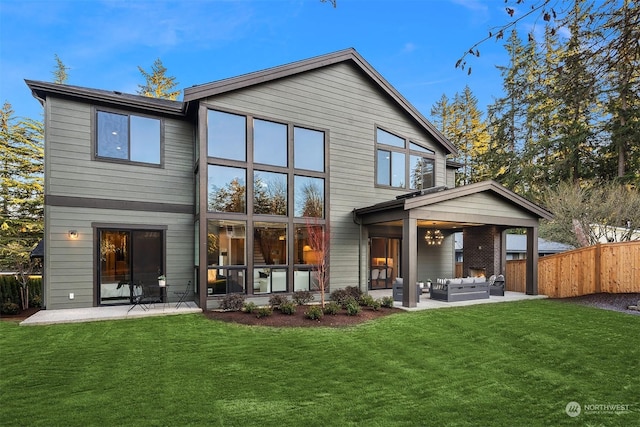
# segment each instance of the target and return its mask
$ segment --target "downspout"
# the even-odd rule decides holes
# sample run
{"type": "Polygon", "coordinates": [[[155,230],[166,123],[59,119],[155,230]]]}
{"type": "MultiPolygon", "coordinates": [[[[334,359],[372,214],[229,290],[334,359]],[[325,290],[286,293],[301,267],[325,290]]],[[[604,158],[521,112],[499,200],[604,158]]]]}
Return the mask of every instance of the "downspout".
{"type": "Polygon", "coordinates": [[[359,233],[358,238],[359,236],[358,247],[358,283],[359,289],[362,285],[362,259],[361,254],[362,250],[362,222],[358,219],[355,208],[352,213],[353,222],[359,226],[359,233]]]}

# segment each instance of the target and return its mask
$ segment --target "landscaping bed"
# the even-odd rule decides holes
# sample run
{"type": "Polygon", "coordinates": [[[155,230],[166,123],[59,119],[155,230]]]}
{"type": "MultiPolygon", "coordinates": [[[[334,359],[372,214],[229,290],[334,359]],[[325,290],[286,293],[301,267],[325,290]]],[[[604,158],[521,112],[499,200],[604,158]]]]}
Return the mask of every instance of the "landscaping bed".
{"type": "Polygon", "coordinates": [[[559,301],[579,304],[597,308],[622,312],[633,315],[640,315],[640,311],[633,310],[629,310],[627,306],[637,305],[640,300],[640,293],[620,293],[616,294],[610,293],[599,293],[587,295],[557,299],[559,301]]]}
{"type": "Polygon", "coordinates": [[[255,313],[248,313],[241,311],[204,311],[205,316],[211,319],[248,325],[255,325],[277,327],[315,327],[319,326],[334,327],[342,327],[355,325],[392,314],[399,313],[407,313],[403,310],[398,308],[391,308],[381,307],[376,311],[370,308],[363,307],[361,311],[356,315],[348,315],[345,309],[334,315],[326,314],[319,320],[313,320],[306,317],[305,312],[311,306],[298,306],[295,313],[290,315],[284,314],[277,310],[273,310],[273,315],[258,318],[255,313]]]}

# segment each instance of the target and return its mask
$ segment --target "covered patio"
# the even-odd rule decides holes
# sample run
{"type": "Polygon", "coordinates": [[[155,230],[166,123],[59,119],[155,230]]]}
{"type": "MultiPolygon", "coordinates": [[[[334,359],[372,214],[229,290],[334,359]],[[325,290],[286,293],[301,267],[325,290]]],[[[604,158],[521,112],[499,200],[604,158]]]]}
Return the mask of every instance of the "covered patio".
{"type": "MultiPolygon", "coordinates": [[[[438,187],[406,194],[393,200],[354,210],[354,220],[360,225],[363,241],[369,241],[377,236],[395,236],[402,241],[396,277],[403,277],[403,307],[417,307],[417,288],[415,284],[426,279],[425,275],[433,273],[438,277],[428,277],[434,281],[439,277],[455,277],[455,249],[453,233],[462,231],[465,239],[463,254],[463,276],[487,276],[505,274],[506,256],[506,233],[508,229],[521,229],[525,231],[527,243],[526,266],[526,295],[537,295],[538,235],[539,219],[552,219],[551,213],[507,189],[494,181],[486,181],[453,188],[438,187]],[[436,242],[434,235],[440,236],[436,242]]],[[[363,253],[360,262],[367,272],[371,270],[370,251],[363,253]]]]}

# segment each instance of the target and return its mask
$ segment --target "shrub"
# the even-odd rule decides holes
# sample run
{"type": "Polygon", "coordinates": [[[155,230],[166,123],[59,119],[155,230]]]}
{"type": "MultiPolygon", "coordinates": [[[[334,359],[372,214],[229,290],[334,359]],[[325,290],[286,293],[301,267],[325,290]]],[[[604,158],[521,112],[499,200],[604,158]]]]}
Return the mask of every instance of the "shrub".
{"type": "Polygon", "coordinates": [[[287,315],[291,315],[295,314],[296,310],[296,304],[293,302],[287,301],[287,302],[280,305],[280,310],[282,313],[287,315]]]}
{"type": "Polygon", "coordinates": [[[304,305],[314,300],[314,295],[309,291],[303,290],[299,290],[301,291],[295,291],[293,294],[293,301],[299,305],[304,305]]]}
{"type": "Polygon", "coordinates": [[[361,297],[363,293],[362,291],[359,287],[353,286],[347,286],[345,289],[348,295],[352,297],[357,300],[361,297]]]}
{"type": "Polygon", "coordinates": [[[346,290],[344,289],[338,289],[330,293],[330,299],[338,304],[338,305],[343,306],[349,296],[346,290]]]}
{"type": "Polygon", "coordinates": [[[330,294],[330,299],[336,302],[340,305],[344,307],[346,304],[347,300],[352,299],[359,300],[363,293],[358,287],[352,286],[348,286],[343,289],[338,289],[334,291],[330,294]]]}
{"type": "Polygon", "coordinates": [[[220,307],[222,310],[239,311],[242,309],[245,300],[245,296],[241,294],[227,294],[220,302],[220,307]]]}
{"type": "Polygon", "coordinates": [[[330,301],[325,305],[324,310],[324,314],[331,315],[337,315],[341,309],[341,307],[338,303],[334,301],[330,301]]]}
{"type": "Polygon", "coordinates": [[[19,308],[18,304],[11,302],[6,302],[2,304],[1,309],[2,314],[14,315],[19,313],[19,308]]]}
{"type": "Polygon", "coordinates": [[[250,314],[255,312],[257,309],[258,308],[256,304],[252,302],[248,302],[244,304],[244,310],[245,312],[250,314]]]}
{"type": "Polygon", "coordinates": [[[393,308],[394,304],[394,302],[393,297],[389,296],[386,296],[382,298],[381,303],[382,306],[388,308],[393,308]]]}
{"type": "Polygon", "coordinates": [[[374,300],[370,306],[374,311],[378,311],[380,309],[381,305],[381,300],[377,299],[378,300],[374,300]]]}
{"type": "Polygon", "coordinates": [[[346,304],[346,307],[347,315],[351,316],[355,316],[359,314],[361,311],[361,307],[359,304],[355,299],[351,298],[346,304]]]}
{"type": "Polygon", "coordinates": [[[36,308],[40,308],[42,305],[42,299],[40,295],[33,295],[31,298],[29,305],[32,307],[36,308]]]}
{"type": "Polygon", "coordinates": [[[368,294],[364,294],[360,296],[359,300],[359,304],[362,306],[371,307],[374,303],[375,300],[374,300],[373,296],[372,296],[368,294]]]}
{"type": "Polygon", "coordinates": [[[273,312],[271,308],[272,307],[259,307],[256,313],[256,317],[258,318],[267,317],[271,316],[273,312]]]}
{"type": "Polygon", "coordinates": [[[272,309],[279,309],[281,305],[286,303],[289,302],[289,301],[286,295],[282,295],[276,294],[277,295],[272,295],[269,299],[269,305],[270,305],[272,309]]]}
{"type": "Polygon", "coordinates": [[[316,305],[312,306],[310,306],[308,310],[305,313],[305,317],[306,317],[312,320],[320,320],[323,316],[323,312],[321,307],[316,305]]]}

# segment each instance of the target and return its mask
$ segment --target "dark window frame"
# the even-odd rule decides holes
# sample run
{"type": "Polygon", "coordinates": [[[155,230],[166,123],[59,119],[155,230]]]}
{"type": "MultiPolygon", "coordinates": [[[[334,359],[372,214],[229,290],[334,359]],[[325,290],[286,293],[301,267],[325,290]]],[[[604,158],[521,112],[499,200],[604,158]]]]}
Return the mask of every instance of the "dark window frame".
{"type": "MultiPolygon", "coordinates": [[[[247,157],[245,161],[241,161],[210,156],[208,152],[203,153],[206,165],[227,166],[246,169],[246,213],[208,211],[206,207],[202,213],[206,220],[246,220],[248,230],[246,238],[247,256],[245,265],[240,267],[251,273],[255,267],[250,249],[254,243],[253,234],[254,222],[276,222],[286,224],[287,234],[287,263],[278,266],[287,271],[287,292],[293,292],[295,285],[293,281],[295,269],[300,267],[294,255],[294,231],[296,226],[305,225],[309,220],[325,227],[329,222],[329,212],[326,207],[330,205],[330,169],[329,164],[330,152],[330,129],[315,127],[311,125],[254,114],[250,112],[224,108],[205,102],[200,105],[202,118],[206,118],[209,110],[245,116],[246,120],[246,149],[247,157]],[[287,125],[287,166],[280,166],[254,162],[254,145],[253,123],[254,119],[287,125]],[[254,214],[254,182],[255,172],[270,172],[287,174],[287,215],[254,214]],[[322,179],[324,191],[323,198],[323,218],[295,217],[295,180],[296,176],[322,179]],[[295,152],[294,129],[298,128],[323,133],[323,144],[324,155],[322,171],[296,168],[294,160],[295,152]]],[[[253,288],[249,282],[253,276],[247,272],[245,293],[249,296],[254,295],[253,288]]],[[[200,133],[205,139],[201,144],[202,149],[208,149],[206,121],[200,133]]],[[[205,187],[204,196],[208,198],[208,178],[200,174],[200,184],[205,187]]],[[[209,298],[223,295],[208,295],[209,298]]]]}
{"type": "Polygon", "coordinates": [[[164,168],[165,164],[165,119],[161,117],[124,110],[94,106],[93,105],[91,117],[91,160],[100,161],[131,165],[142,166],[154,168],[164,168]],[[130,148],[129,150],[128,159],[124,159],[98,155],[98,148],[99,144],[98,137],[98,113],[104,113],[127,116],[128,118],[128,134],[127,136],[129,148],[131,144],[131,116],[149,119],[159,120],[159,132],[159,163],[153,163],[130,160],[130,148]]]}
{"type": "Polygon", "coordinates": [[[418,156],[433,163],[433,186],[436,186],[436,170],[437,164],[435,151],[419,143],[413,138],[403,136],[384,127],[379,125],[375,125],[374,130],[374,186],[378,188],[382,188],[407,191],[412,189],[412,185],[411,181],[412,175],[411,166],[411,156],[418,156]],[[393,153],[399,153],[404,155],[404,175],[403,186],[393,186],[393,169],[392,165],[393,153]],[[381,184],[378,179],[378,171],[380,170],[379,155],[380,151],[389,152],[389,163],[388,167],[389,173],[389,184],[385,183],[381,184]],[[378,142],[378,130],[382,131],[405,141],[403,148],[378,142]],[[413,145],[419,147],[425,151],[413,149],[413,145]]]}

